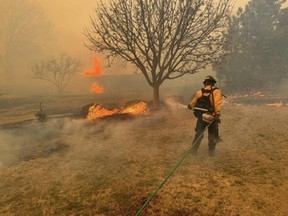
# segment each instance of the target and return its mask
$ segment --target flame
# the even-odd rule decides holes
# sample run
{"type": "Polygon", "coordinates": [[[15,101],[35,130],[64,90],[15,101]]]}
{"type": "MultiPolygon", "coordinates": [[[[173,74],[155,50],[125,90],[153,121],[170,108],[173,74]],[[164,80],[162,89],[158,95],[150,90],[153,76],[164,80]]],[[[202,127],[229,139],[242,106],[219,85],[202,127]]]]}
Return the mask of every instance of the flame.
{"type": "Polygon", "coordinates": [[[282,101],[278,103],[266,104],[266,106],[275,107],[280,108],[278,107],[283,107],[283,105],[284,105],[282,101]]]}
{"type": "Polygon", "coordinates": [[[100,105],[95,104],[89,108],[88,114],[87,116],[87,120],[94,120],[96,119],[114,115],[119,114],[125,114],[138,115],[146,113],[150,110],[145,102],[138,102],[140,103],[133,104],[125,107],[121,109],[114,108],[113,110],[109,110],[100,105]]]}
{"type": "Polygon", "coordinates": [[[94,104],[94,105],[90,107],[88,112],[87,119],[88,120],[93,120],[104,117],[113,115],[119,112],[119,110],[117,109],[109,110],[100,105],[94,104]]]}
{"type": "Polygon", "coordinates": [[[93,67],[90,71],[89,69],[83,72],[83,73],[85,76],[94,77],[92,76],[100,77],[102,73],[101,66],[102,68],[102,64],[101,60],[94,55],[93,58],[93,67]]]}
{"type": "Polygon", "coordinates": [[[90,92],[100,94],[101,92],[102,94],[104,90],[103,87],[99,86],[96,82],[94,82],[91,87],[90,90],[90,92]]]}
{"type": "Polygon", "coordinates": [[[144,102],[139,102],[139,103],[131,105],[125,108],[120,112],[123,113],[127,113],[137,115],[147,112],[149,109],[146,103],[144,102]]]}
{"type": "MultiPolygon", "coordinates": [[[[90,77],[100,77],[102,73],[101,68],[102,64],[100,59],[94,55],[93,58],[93,68],[91,69],[89,69],[83,72],[84,75],[90,77]]],[[[94,82],[90,88],[90,92],[100,94],[101,92],[102,94],[104,90],[103,87],[100,86],[96,83],[98,82],[94,82]]]]}

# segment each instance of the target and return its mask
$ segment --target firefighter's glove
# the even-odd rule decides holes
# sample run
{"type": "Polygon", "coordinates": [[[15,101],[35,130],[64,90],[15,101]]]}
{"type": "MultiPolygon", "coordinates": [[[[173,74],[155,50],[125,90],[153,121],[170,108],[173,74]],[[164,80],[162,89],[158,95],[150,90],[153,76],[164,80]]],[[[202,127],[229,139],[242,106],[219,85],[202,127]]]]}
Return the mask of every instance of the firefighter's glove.
{"type": "Polygon", "coordinates": [[[188,103],[187,108],[191,110],[192,108],[193,107],[189,104],[188,103]]]}

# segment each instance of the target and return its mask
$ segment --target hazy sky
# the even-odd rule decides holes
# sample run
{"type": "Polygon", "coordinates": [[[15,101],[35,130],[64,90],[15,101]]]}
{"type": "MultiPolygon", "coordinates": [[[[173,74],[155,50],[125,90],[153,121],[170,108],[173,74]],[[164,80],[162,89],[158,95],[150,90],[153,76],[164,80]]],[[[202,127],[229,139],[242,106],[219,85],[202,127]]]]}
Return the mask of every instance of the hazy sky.
{"type": "MultiPolygon", "coordinates": [[[[89,70],[93,64],[93,53],[84,46],[85,39],[83,35],[84,27],[90,27],[90,17],[93,13],[93,10],[98,0],[32,0],[38,2],[43,9],[45,14],[53,27],[53,35],[55,35],[55,40],[52,38],[48,45],[50,54],[56,55],[60,53],[65,52],[74,57],[81,59],[84,64],[84,70],[89,70]]],[[[106,62],[104,57],[97,54],[103,62],[102,63],[102,75],[124,73],[132,73],[136,70],[132,67],[121,68],[120,64],[120,60],[117,62],[110,68],[105,67],[106,62]]],[[[2,89],[8,87],[14,89],[22,89],[19,87],[25,85],[31,88],[30,81],[23,82],[23,76],[20,75],[15,78],[15,88],[12,84],[0,80],[0,85],[2,81],[2,89]],[[6,86],[3,86],[4,82],[6,86]]],[[[248,0],[236,0],[234,10],[235,12],[238,7],[244,7],[248,2],[248,0]]],[[[87,81],[85,77],[80,73],[75,82],[79,83],[87,81]],[[82,79],[85,81],[80,81],[82,79]]],[[[25,75],[27,80],[31,80],[31,75],[25,75]]],[[[42,83],[34,79],[34,83],[38,83],[42,85],[42,83]]],[[[284,4],[288,8],[288,2],[284,4]]],[[[45,83],[48,87],[51,84],[45,83]]]]}
{"type": "MultiPolygon", "coordinates": [[[[66,0],[43,0],[38,1],[45,11],[47,18],[51,21],[56,35],[55,48],[59,50],[59,52],[65,51],[72,55],[81,59],[88,68],[92,65],[93,52],[84,46],[85,38],[83,35],[83,31],[85,27],[90,27],[90,15],[93,14],[93,10],[95,7],[95,2],[98,0],[72,0],[74,1],[66,0]]],[[[112,72],[117,73],[118,70],[124,70],[116,64],[115,64],[108,68],[104,66],[107,64],[103,62],[102,70],[103,74],[112,73],[112,72]]],[[[133,69],[125,68],[125,72],[127,69],[129,74],[134,71],[133,69]]],[[[97,57],[102,57],[97,54],[97,57]]]]}
{"type": "Polygon", "coordinates": [[[90,53],[87,48],[84,47],[83,27],[89,26],[89,18],[93,8],[95,0],[72,0],[74,1],[66,0],[41,0],[40,4],[45,11],[47,17],[51,22],[56,35],[57,35],[56,47],[60,50],[66,51],[74,55],[87,55],[90,53]]]}
{"type": "MultiPolygon", "coordinates": [[[[53,49],[58,49],[60,52],[65,51],[72,55],[75,55],[83,60],[87,64],[92,63],[92,52],[87,49],[84,45],[85,39],[83,35],[83,30],[84,26],[89,27],[90,23],[90,15],[92,14],[95,3],[98,0],[41,0],[39,2],[44,9],[46,13],[48,19],[52,22],[55,32],[57,36],[57,40],[53,49]]],[[[234,12],[239,7],[244,7],[248,2],[248,0],[236,0],[235,5],[234,12]]],[[[112,71],[117,70],[117,66],[115,64],[112,68],[108,69],[103,68],[103,74],[108,73],[112,71]]],[[[288,6],[287,2],[285,5],[288,6]]]]}
{"type": "MultiPolygon", "coordinates": [[[[97,0],[72,0],[74,1],[66,0],[42,0],[38,1],[45,11],[47,17],[51,22],[56,35],[55,47],[53,47],[53,52],[57,52],[56,49],[60,52],[64,51],[70,54],[81,58],[85,65],[89,65],[92,61],[92,52],[87,49],[84,45],[85,39],[83,35],[83,31],[84,27],[89,27],[90,23],[90,16],[93,12],[93,9],[97,0]]],[[[111,73],[112,71],[117,70],[117,66],[115,64],[112,68],[108,69],[103,66],[103,74],[111,73]]],[[[246,0],[241,0],[236,5],[245,5],[246,0]]]]}

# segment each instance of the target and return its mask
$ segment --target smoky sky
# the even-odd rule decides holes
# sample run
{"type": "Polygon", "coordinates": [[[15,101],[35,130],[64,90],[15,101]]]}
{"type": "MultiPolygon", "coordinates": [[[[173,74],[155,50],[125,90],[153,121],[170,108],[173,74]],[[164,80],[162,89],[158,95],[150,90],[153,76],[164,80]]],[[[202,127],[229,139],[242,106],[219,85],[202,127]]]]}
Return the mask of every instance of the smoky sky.
{"type": "MultiPolygon", "coordinates": [[[[80,59],[83,63],[84,67],[89,68],[93,63],[92,61],[94,53],[88,49],[85,45],[86,40],[83,34],[84,28],[89,27],[90,23],[90,18],[98,0],[75,0],[71,1],[67,0],[54,1],[48,0],[40,0],[42,1],[37,1],[46,17],[52,26],[52,33],[53,37],[46,47],[47,48],[43,56],[54,55],[65,52],[72,56],[80,59]]],[[[6,81],[0,72],[0,93],[4,93],[9,92],[17,94],[26,92],[29,94],[37,93],[42,94],[51,94],[55,93],[55,88],[46,82],[33,79],[31,77],[30,63],[29,64],[26,70],[18,70],[13,81],[6,81]]],[[[106,67],[108,62],[103,55],[96,53],[97,56],[102,59],[102,75],[117,74],[135,74],[136,68],[128,64],[125,68],[121,66],[122,61],[119,59],[115,61],[112,67],[106,67]]],[[[81,93],[89,93],[90,86],[97,80],[89,79],[78,73],[76,77],[71,80],[70,91],[76,94],[81,93]]],[[[235,0],[234,11],[235,13],[238,7],[244,7],[248,2],[248,0],[235,0]]],[[[287,8],[288,2],[282,5],[287,8]]],[[[147,82],[144,79],[143,82],[147,82]]]]}
{"type": "MultiPolygon", "coordinates": [[[[84,62],[85,60],[88,65],[91,57],[91,53],[84,45],[85,39],[83,35],[83,29],[90,26],[90,17],[93,13],[93,10],[97,1],[93,0],[77,0],[69,1],[67,0],[57,1],[41,0],[40,4],[44,10],[48,19],[52,22],[56,36],[57,41],[56,42],[57,46],[53,47],[55,50],[66,50],[70,53],[79,55],[83,56],[84,62]]],[[[234,11],[236,11],[238,7],[243,7],[247,4],[248,0],[236,0],[235,2],[234,11]]],[[[116,65],[112,70],[105,69],[104,73],[112,73],[120,65],[116,65]]],[[[122,74],[128,69],[123,69],[122,74]]],[[[128,72],[133,72],[132,70],[128,72]]]]}

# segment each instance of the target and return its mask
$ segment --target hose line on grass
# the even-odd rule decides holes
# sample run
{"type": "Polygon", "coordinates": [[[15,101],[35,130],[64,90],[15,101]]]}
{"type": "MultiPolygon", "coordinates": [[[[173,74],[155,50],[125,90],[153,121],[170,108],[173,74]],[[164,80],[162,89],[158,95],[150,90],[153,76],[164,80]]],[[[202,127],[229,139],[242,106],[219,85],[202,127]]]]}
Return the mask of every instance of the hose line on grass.
{"type": "Polygon", "coordinates": [[[178,162],[175,167],[171,170],[167,176],[158,187],[150,196],[142,206],[140,210],[137,212],[135,216],[139,216],[145,208],[147,205],[158,192],[172,175],[185,159],[189,154],[190,152],[193,148],[200,138],[212,123],[215,120],[212,120],[205,128],[198,138],[194,141],[191,147],[182,157],[178,162]]]}

